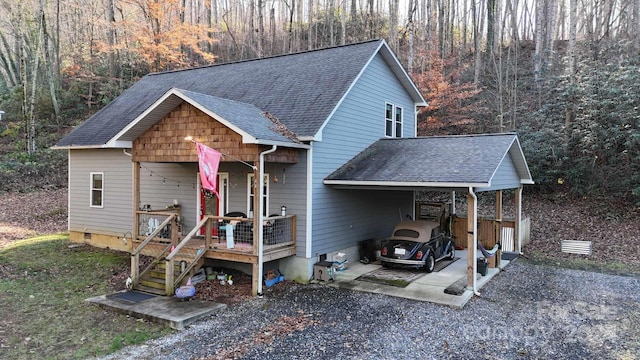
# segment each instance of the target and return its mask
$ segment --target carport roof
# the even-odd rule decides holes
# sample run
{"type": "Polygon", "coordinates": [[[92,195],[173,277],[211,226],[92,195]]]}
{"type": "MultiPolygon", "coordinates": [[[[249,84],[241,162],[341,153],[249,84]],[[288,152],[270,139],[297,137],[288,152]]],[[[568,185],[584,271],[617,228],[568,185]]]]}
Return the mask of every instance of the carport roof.
{"type": "Polygon", "coordinates": [[[324,179],[324,184],[338,187],[391,188],[433,189],[444,190],[467,189],[471,187],[478,191],[518,188],[525,184],[534,184],[516,134],[512,133],[485,134],[454,136],[443,136],[408,138],[387,138],[379,140],[364,150],[334,172],[324,179]]]}

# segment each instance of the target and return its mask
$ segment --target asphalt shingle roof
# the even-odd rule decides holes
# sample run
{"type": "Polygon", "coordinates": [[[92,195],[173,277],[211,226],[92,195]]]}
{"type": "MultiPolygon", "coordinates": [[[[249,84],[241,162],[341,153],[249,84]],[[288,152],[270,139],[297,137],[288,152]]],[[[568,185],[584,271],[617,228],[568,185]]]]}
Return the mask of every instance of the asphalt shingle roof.
{"type": "Polygon", "coordinates": [[[171,88],[177,88],[250,104],[273,115],[299,137],[314,136],[350,86],[381,44],[382,40],[376,40],[356,44],[260,59],[208,66],[186,70],[148,74],[87,120],[59,142],[57,146],[97,146],[105,144],[171,88]]]}
{"type": "Polygon", "coordinates": [[[237,126],[255,138],[265,140],[285,142],[293,141],[277,131],[274,123],[266,116],[262,110],[253,105],[209,95],[208,95],[177,89],[182,93],[192,99],[205,108],[237,126]]]}
{"type": "Polygon", "coordinates": [[[328,176],[325,180],[364,182],[431,183],[449,183],[470,184],[489,183],[499,165],[516,139],[516,134],[487,134],[483,135],[453,136],[382,139],[373,144],[328,176]]]}

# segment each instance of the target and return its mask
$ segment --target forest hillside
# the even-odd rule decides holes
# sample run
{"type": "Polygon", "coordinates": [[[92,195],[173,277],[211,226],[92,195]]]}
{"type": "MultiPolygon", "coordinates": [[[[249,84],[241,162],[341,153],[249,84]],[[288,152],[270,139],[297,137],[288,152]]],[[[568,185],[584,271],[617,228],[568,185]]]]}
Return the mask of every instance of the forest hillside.
{"type": "MultiPolygon", "coordinates": [[[[554,239],[560,236],[606,239],[602,253],[619,246],[617,258],[637,247],[638,232],[634,227],[640,207],[640,2],[635,0],[530,0],[526,1],[336,0],[229,0],[98,0],[0,1],[0,99],[0,199],[20,203],[19,193],[64,193],[67,177],[66,152],[49,148],[63,136],[147,73],[304,51],[379,38],[385,39],[430,104],[419,113],[419,135],[517,132],[536,185],[524,188],[530,211],[545,220],[537,226],[541,238],[554,239]]],[[[57,207],[51,215],[60,219],[57,207]]],[[[1,215],[9,219],[11,208],[1,215]]]]}

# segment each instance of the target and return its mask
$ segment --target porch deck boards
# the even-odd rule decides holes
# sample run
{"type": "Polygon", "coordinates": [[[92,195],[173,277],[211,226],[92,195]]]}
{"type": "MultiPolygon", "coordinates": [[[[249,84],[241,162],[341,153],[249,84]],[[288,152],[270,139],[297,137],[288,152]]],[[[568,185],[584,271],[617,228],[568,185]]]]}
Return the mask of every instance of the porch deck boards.
{"type": "MultiPolygon", "coordinates": [[[[212,238],[209,249],[207,249],[204,258],[233,261],[248,263],[257,263],[258,256],[254,252],[253,245],[248,243],[235,243],[233,248],[228,248],[226,241],[212,238]]],[[[263,261],[265,262],[279,259],[294,255],[296,254],[294,242],[280,244],[264,245],[263,252],[263,261]]],[[[203,250],[206,246],[204,237],[194,237],[181,249],[181,254],[195,256],[199,248],[203,250]]],[[[149,243],[143,252],[147,254],[156,254],[166,247],[167,243],[157,242],[159,243],[149,243]]]]}

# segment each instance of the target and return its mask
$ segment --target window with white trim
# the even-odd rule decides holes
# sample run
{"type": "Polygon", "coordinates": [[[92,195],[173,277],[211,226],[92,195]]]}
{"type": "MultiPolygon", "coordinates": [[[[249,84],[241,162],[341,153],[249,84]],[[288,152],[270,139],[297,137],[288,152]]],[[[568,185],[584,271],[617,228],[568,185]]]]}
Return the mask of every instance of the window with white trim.
{"type": "MultiPolygon", "coordinates": [[[[254,202],[255,192],[257,189],[254,185],[254,174],[248,174],[248,188],[247,195],[248,193],[247,204],[247,213],[249,218],[253,218],[254,210],[254,202]]],[[[268,211],[269,207],[269,174],[265,173],[263,179],[263,184],[262,182],[263,190],[263,197],[262,202],[263,212],[263,216],[267,216],[268,211]]]]}
{"type": "Polygon", "coordinates": [[[394,105],[390,103],[385,103],[385,137],[402,137],[403,110],[401,107],[394,105]]]}
{"type": "Polygon", "coordinates": [[[100,172],[90,172],[90,207],[94,207],[101,208],[103,207],[104,183],[104,173],[100,172]]]}

